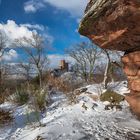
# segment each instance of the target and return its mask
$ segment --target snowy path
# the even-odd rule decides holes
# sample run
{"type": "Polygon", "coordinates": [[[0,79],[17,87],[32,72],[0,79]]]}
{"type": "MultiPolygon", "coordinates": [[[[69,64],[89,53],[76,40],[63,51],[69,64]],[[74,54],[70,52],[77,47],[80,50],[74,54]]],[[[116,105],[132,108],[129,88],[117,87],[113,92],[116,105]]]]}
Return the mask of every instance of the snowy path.
{"type": "MultiPolygon", "coordinates": [[[[32,125],[26,124],[27,120],[27,106],[18,107],[14,107],[15,111],[14,116],[15,114],[15,121],[16,123],[10,126],[7,126],[3,128],[0,128],[0,140],[37,140],[37,138],[45,140],[140,140],[140,121],[136,120],[136,119],[130,112],[127,104],[123,101],[123,108],[121,111],[113,110],[104,110],[104,104],[99,101],[94,101],[88,96],[83,94],[79,99],[79,103],[72,105],[68,105],[65,99],[62,95],[53,98],[54,103],[49,107],[47,112],[42,115],[41,123],[44,125],[42,127],[38,127],[37,123],[32,123],[32,125]],[[87,110],[81,106],[85,103],[87,110]]],[[[33,121],[35,121],[33,118],[33,112],[30,112],[30,116],[33,121]]],[[[4,108],[5,107],[9,107],[9,104],[0,106],[0,107],[4,108]]]]}

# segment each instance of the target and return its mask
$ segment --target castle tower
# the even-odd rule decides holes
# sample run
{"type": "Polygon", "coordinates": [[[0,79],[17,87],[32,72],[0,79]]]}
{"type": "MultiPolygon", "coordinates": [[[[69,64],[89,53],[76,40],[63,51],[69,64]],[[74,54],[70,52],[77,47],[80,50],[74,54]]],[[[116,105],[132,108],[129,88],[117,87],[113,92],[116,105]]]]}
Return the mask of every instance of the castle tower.
{"type": "Polygon", "coordinates": [[[69,66],[67,62],[65,60],[61,60],[60,63],[60,69],[63,70],[68,71],[69,70],[69,66]]]}

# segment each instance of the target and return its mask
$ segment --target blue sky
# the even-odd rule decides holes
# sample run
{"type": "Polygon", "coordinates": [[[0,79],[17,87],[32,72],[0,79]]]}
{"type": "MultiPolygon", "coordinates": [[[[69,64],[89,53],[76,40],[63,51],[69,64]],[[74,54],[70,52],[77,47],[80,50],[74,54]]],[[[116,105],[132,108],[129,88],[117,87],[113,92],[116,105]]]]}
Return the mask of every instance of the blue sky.
{"type": "MultiPolygon", "coordinates": [[[[10,32],[10,33],[9,37],[14,39],[20,37],[25,34],[25,35],[29,35],[32,30],[36,30],[50,40],[51,45],[53,48],[49,53],[53,55],[54,57],[54,54],[60,55],[64,54],[64,49],[82,41],[87,41],[88,39],[80,36],[77,30],[80,18],[82,17],[85,7],[88,1],[89,0],[34,0],[0,0],[0,29],[4,29],[7,34],[10,32]]],[[[18,54],[19,56],[21,52],[16,50],[18,54]]]]}

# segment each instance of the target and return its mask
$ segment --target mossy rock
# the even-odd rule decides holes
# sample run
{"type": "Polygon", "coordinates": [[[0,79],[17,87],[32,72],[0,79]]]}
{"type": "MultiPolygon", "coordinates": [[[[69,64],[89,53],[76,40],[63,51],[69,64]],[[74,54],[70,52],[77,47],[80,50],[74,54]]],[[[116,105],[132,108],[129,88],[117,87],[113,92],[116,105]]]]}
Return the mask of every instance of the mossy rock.
{"type": "Polygon", "coordinates": [[[121,95],[113,91],[111,91],[107,90],[107,91],[103,93],[100,97],[100,100],[103,101],[109,101],[109,102],[114,104],[118,104],[122,101],[124,100],[124,96],[121,95]]]}

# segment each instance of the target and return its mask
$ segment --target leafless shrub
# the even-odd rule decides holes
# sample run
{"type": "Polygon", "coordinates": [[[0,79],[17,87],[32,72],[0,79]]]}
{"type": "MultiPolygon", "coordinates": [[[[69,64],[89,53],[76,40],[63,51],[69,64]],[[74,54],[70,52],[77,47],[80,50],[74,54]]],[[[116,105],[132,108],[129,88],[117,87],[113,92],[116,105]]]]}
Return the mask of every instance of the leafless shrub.
{"type": "Polygon", "coordinates": [[[26,90],[22,89],[18,90],[14,93],[14,94],[10,96],[10,100],[15,103],[19,105],[21,105],[26,104],[29,100],[29,94],[26,90]]]}
{"type": "Polygon", "coordinates": [[[83,43],[78,44],[73,47],[66,50],[66,51],[76,62],[76,63],[74,67],[75,71],[79,73],[78,74],[87,82],[89,82],[93,81],[94,73],[93,75],[95,68],[95,61],[96,63],[97,59],[99,59],[102,52],[103,51],[91,43],[81,42],[83,43]]]}
{"type": "Polygon", "coordinates": [[[55,89],[56,87],[56,90],[66,93],[72,92],[73,91],[81,86],[81,83],[75,82],[74,82],[71,80],[65,80],[65,79],[61,77],[57,77],[55,78],[51,76],[48,78],[49,84],[50,85],[52,85],[55,89]]]}

